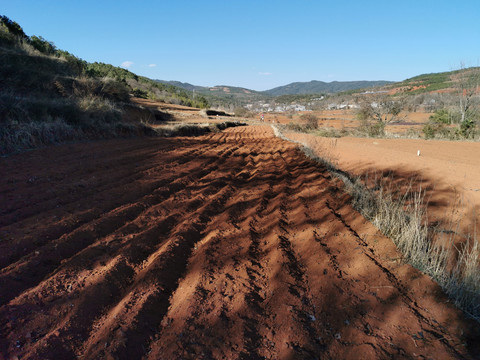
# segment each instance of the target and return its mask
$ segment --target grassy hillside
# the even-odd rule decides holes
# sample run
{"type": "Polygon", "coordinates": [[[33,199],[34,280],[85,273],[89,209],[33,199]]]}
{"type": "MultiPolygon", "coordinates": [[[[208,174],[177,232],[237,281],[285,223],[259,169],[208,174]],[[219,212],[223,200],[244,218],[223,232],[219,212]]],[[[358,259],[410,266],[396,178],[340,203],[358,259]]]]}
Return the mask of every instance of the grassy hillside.
{"type": "Polygon", "coordinates": [[[208,104],[204,97],[198,96],[194,99],[183,89],[170,85],[160,84],[147,78],[138,76],[124,69],[101,63],[88,63],[63,50],[57,49],[53,43],[37,36],[27,36],[20,25],[4,16],[0,16],[0,155],[35,147],[41,145],[81,139],[126,136],[151,133],[151,129],[140,123],[139,118],[133,119],[129,118],[129,109],[135,106],[130,103],[130,95],[148,97],[172,103],[205,108],[208,104]]]}
{"type": "Polygon", "coordinates": [[[392,89],[412,95],[426,93],[442,91],[447,92],[454,90],[458,81],[462,78],[462,81],[467,78],[477,75],[480,68],[476,67],[470,67],[446,72],[422,74],[402,81],[385,86],[385,89],[392,89]]]}
{"type": "Polygon", "coordinates": [[[392,88],[403,88],[404,91],[410,93],[423,93],[445,89],[449,88],[453,85],[452,82],[452,76],[460,72],[458,71],[436,73],[424,74],[420,75],[410,78],[398,83],[391,85],[392,88]]]}

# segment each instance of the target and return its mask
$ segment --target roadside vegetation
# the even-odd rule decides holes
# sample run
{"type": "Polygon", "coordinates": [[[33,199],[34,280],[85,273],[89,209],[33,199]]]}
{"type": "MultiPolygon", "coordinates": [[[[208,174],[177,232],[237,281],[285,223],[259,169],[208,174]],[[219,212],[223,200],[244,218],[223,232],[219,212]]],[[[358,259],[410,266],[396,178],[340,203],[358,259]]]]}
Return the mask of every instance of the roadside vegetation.
{"type": "MultiPolygon", "coordinates": [[[[381,232],[392,240],[403,255],[403,260],[433,278],[458,307],[471,317],[480,322],[480,246],[478,235],[474,233],[468,236],[460,245],[456,245],[456,224],[438,224],[431,226],[428,222],[428,216],[426,209],[425,191],[420,187],[416,188],[413,184],[404,191],[393,186],[393,179],[367,178],[354,177],[336,167],[329,159],[320,157],[309,147],[305,144],[298,143],[304,153],[310,158],[324,165],[335,176],[343,181],[346,191],[351,195],[353,207],[376,226],[381,232]]],[[[275,135],[289,141],[295,142],[284,136],[277,126],[272,125],[275,135]]]]}
{"type": "Polygon", "coordinates": [[[138,76],[125,69],[102,63],[89,63],[63,50],[57,49],[55,45],[40,36],[27,36],[19,24],[2,15],[0,21],[0,155],[8,154],[45,145],[83,139],[93,139],[145,135],[155,135],[155,131],[137,119],[129,117],[127,109],[135,106],[130,103],[130,96],[144,97],[166,102],[202,108],[208,106],[208,102],[202,96],[196,96],[194,100],[182,89],[169,85],[161,84],[149,79],[138,76]]]}
{"type": "Polygon", "coordinates": [[[459,247],[455,243],[456,232],[454,224],[440,224],[433,227],[428,224],[427,220],[425,192],[421,187],[417,188],[411,187],[403,192],[392,186],[394,179],[376,180],[370,188],[365,185],[372,179],[348,179],[342,174],[346,189],[351,194],[353,207],[374,224],[383,234],[392,239],[403,256],[405,261],[431,277],[441,286],[449,297],[453,299],[457,306],[474,319],[480,322],[480,250],[478,237],[474,234],[460,243],[459,247]],[[448,225],[453,228],[445,230],[448,225]]]}

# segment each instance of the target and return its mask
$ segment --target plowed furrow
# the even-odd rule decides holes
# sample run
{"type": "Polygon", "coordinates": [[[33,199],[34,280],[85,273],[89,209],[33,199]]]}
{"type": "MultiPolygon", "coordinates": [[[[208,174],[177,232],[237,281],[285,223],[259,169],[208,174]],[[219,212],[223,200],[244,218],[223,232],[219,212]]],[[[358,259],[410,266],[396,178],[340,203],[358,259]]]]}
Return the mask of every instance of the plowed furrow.
{"type": "Polygon", "coordinates": [[[418,319],[419,323],[423,323],[422,328],[423,330],[428,332],[433,331],[436,335],[433,336],[441,340],[444,346],[458,356],[461,354],[445,339],[446,334],[444,328],[440,326],[440,328],[436,322],[431,320],[425,310],[419,307],[417,303],[412,298],[407,289],[389,269],[381,263],[374,251],[365,241],[342,217],[327,201],[326,206],[332,213],[353,236],[356,242],[361,246],[363,254],[384,274],[394,289],[398,292],[404,303],[411,313],[418,319]]]}
{"type": "MultiPolygon", "coordinates": [[[[0,271],[0,281],[12,289],[9,295],[1,298],[0,303],[7,302],[16,295],[12,282],[16,285],[18,293],[31,286],[57,267],[61,260],[69,258],[86,247],[92,244],[93,239],[102,238],[123,226],[121,219],[129,221],[140,215],[146,209],[150,209],[163,201],[171,195],[178,197],[180,192],[194,182],[200,181],[218,168],[218,164],[213,164],[205,167],[201,166],[194,171],[184,174],[178,178],[174,179],[169,178],[156,182],[157,189],[152,189],[150,194],[138,199],[130,205],[120,207],[120,209],[112,211],[99,219],[95,219],[93,223],[88,223],[75,229],[71,233],[53,241],[46,238],[41,241],[33,241],[16,254],[10,254],[10,260],[14,260],[21,254],[35,248],[35,253],[31,253],[21,260],[0,271]],[[22,273],[32,273],[32,268],[35,268],[36,277],[32,277],[30,283],[16,284],[14,279],[20,277],[22,273]],[[8,268],[15,268],[15,273],[10,272],[8,268]],[[42,247],[43,242],[48,245],[42,247]]],[[[209,185],[209,191],[214,191],[222,183],[209,185]]]]}
{"type": "MultiPolygon", "coordinates": [[[[103,157],[98,162],[93,155],[88,167],[80,170],[76,168],[68,169],[64,172],[60,173],[53,172],[44,178],[39,178],[34,175],[27,179],[22,184],[12,181],[16,185],[24,186],[28,196],[28,200],[33,206],[25,208],[21,198],[14,202],[8,202],[2,210],[0,226],[4,226],[14,222],[21,221],[37,213],[38,209],[47,210],[53,209],[59,205],[64,206],[77,201],[86,194],[91,195],[95,192],[86,185],[93,182],[97,191],[103,188],[128,184],[139,178],[143,172],[148,172],[157,166],[154,161],[161,149],[155,150],[149,149],[148,153],[135,151],[131,154],[122,152],[118,155],[111,158],[103,157]],[[55,189],[55,191],[41,192],[35,190],[42,185],[53,184],[62,181],[67,181],[77,186],[77,189],[73,186],[55,189]],[[120,171],[116,165],[122,164],[120,171]],[[136,170],[132,174],[132,167],[136,170]],[[72,192],[72,189],[81,190],[72,192]]],[[[15,193],[16,189],[12,186],[4,191],[7,198],[9,193],[15,193]]]]}
{"type": "MultiPolygon", "coordinates": [[[[118,188],[150,175],[160,174],[164,171],[179,164],[198,160],[198,156],[210,150],[215,145],[194,144],[194,149],[188,149],[183,153],[179,149],[160,144],[156,150],[150,149],[149,155],[135,152],[131,155],[127,152],[117,150],[120,154],[117,158],[109,159],[107,163],[100,161],[107,158],[103,157],[97,162],[96,159],[79,173],[78,169],[72,169],[72,171],[59,174],[54,174],[41,181],[32,176],[33,181],[29,186],[30,190],[28,197],[33,206],[26,209],[19,201],[12,203],[21,209],[21,213],[12,215],[15,221],[19,221],[37,212],[36,207],[44,209],[53,209],[59,206],[66,206],[77,201],[86,195],[93,195],[113,187],[118,188]],[[66,187],[47,192],[37,192],[35,188],[43,183],[55,185],[58,180],[76,183],[82,191],[71,191],[77,189],[70,187],[66,187]],[[157,161],[160,152],[166,163],[160,166],[157,161]],[[91,182],[94,188],[88,187],[91,182]]],[[[7,222],[9,218],[7,209],[3,209],[2,221],[7,222]]],[[[15,188],[11,187],[10,191],[14,192],[15,188]]]]}
{"type": "MultiPolygon", "coordinates": [[[[129,312],[123,316],[117,316],[117,324],[128,321],[129,325],[124,326],[123,330],[126,334],[125,344],[121,347],[114,343],[105,347],[102,339],[96,341],[97,345],[85,350],[85,354],[98,354],[102,356],[109,354],[122,359],[135,359],[140,358],[148,347],[151,339],[157,332],[161,322],[168,309],[170,296],[176,288],[180,277],[184,275],[188,259],[194,247],[203,238],[203,231],[217,211],[222,211],[223,205],[233,190],[229,188],[224,190],[214,202],[210,203],[198,214],[198,218],[193,220],[193,224],[177,235],[178,239],[173,241],[165,255],[155,261],[144,270],[148,273],[137,281],[136,289],[144,289],[145,295],[131,303],[129,312]]],[[[99,334],[107,334],[117,326],[102,327],[90,336],[95,337],[99,334]]]]}
{"type": "MultiPolygon", "coordinates": [[[[127,287],[132,283],[135,289],[141,288],[145,290],[146,295],[137,300],[143,304],[139,316],[150,311],[149,304],[157,304],[159,309],[168,307],[168,298],[178,277],[171,269],[180,266],[180,275],[183,268],[180,264],[185,263],[192,246],[199,238],[202,230],[211,217],[228,198],[231,188],[227,188],[214,197],[208,205],[202,207],[202,211],[190,218],[193,225],[188,225],[186,229],[180,229],[178,234],[169,236],[169,230],[172,226],[173,221],[143,233],[136,237],[136,241],[125,244],[120,248],[120,253],[114,256],[118,259],[121,266],[109,263],[105,264],[105,268],[113,268],[103,275],[94,283],[82,290],[83,297],[74,300],[78,303],[77,309],[69,317],[69,323],[82,323],[84,328],[64,328],[59,324],[47,333],[68,333],[73,332],[85,338],[93,320],[101,314],[91,310],[102,311],[123,298],[123,292],[115,292],[109,291],[112,280],[118,278],[120,273],[127,273],[133,276],[123,277],[122,288],[127,287]],[[162,279],[154,282],[150,279],[152,273],[162,279]],[[157,254],[150,255],[156,247],[160,247],[157,254]],[[152,294],[151,289],[163,289],[152,294]],[[156,238],[151,238],[149,234],[158,234],[156,238]],[[162,243],[161,236],[165,237],[166,243],[162,243]],[[144,260],[137,258],[145,253],[144,260]],[[152,239],[149,250],[148,238],[152,239]],[[155,257],[155,260],[147,259],[146,255],[150,258],[155,257]],[[94,295],[98,293],[103,295],[100,297],[94,295]],[[137,244],[141,244],[141,250],[137,244]],[[154,265],[158,262],[162,265],[154,265]],[[160,300],[156,303],[158,296],[160,300]],[[138,267],[138,263],[143,265],[138,267]],[[141,275],[141,279],[136,278],[141,275]]],[[[39,292],[51,291],[52,287],[44,284],[45,290],[39,292]]],[[[62,298],[58,298],[56,305],[56,310],[62,302],[62,298]]],[[[40,353],[53,350],[47,346],[40,353]]],[[[60,352],[56,356],[66,356],[66,353],[60,352]]],[[[154,316],[145,316],[150,320],[154,321],[154,316]]],[[[98,278],[98,272],[91,274],[98,278]]],[[[54,301],[54,299],[45,299],[44,301],[54,301]]],[[[115,251],[110,246],[109,251],[115,251]]],[[[53,281],[54,284],[60,281],[53,281]]],[[[126,290],[129,294],[132,291],[126,290]]]]}
{"type": "Polygon", "coordinates": [[[270,127],[252,126],[231,129],[194,138],[121,140],[61,146],[31,152],[14,159],[0,159],[0,170],[9,169],[8,176],[0,178],[0,195],[7,198],[0,227],[0,359],[266,359],[475,358],[475,346],[480,343],[478,332],[446,299],[435,284],[415,270],[397,260],[401,258],[392,244],[354,210],[340,184],[320,165],[306,158],[294,145],[274,137],[270,127]]]}
{"type": "MultiPolygon", "coordinates": [[[[240,352],[240,357],[256,357],[267,354],[271,345],[264,339],[265,329],[258,328],[258,324],[265,324],[269,311],[264,304],[268,280],[262,265],[263,261],[260,250],[260,241],[262,235],[251,217],[260,206],[260,200],[251,194],[250,189],[258,187],[251,172],[257,167],[257,157],[251,157],[245,162],[246,176],[252,182],[239,182],[239,188],[230,200],[224,217],[227,221],[219,228],[220,233],[207,242],[204,249],[200,248],[191,260],[189,273],[193,275],[183,280],[180,287],[189,288],[195,283],[195,291],[192,295],[195,305],[188,306],[187,315],[178,318],[176,314],[181,311],[181,307],[170,308],[167,318],[172,320],[172,324],[166,321],[158,340],[152,344],[151,358],[157,358],[165,353],[171,353],[173,357],[206,354],[215,358],[224,357],[231,358],[235,352],[240,352]],[[202,256],[203,253],[205,257],[204,275],[196,277],[196,258],[202,256]],[[162,342],[161,339],[174,339],[179,328],[183,328],[183,336],[176,341],[181,343],[181,351],[168,340],[162,342]],[[247,236],[251,239],[249,244],[236,241],[247,236]],[[248,308],[239,307],[239,300],[246,304],[248,308]],[[239,343],[235,338],[239,336],[244,339],[239,343]],[[254,309],[253,313],[247,312],[247,308],[254,309]],[[221,344],[230,344],[226,349],[221,344]],[[218,337],[213,334],[223,334],[218,337]]],[[[269,186],[261,185],[267,192],[269,186]]]]}
{"type": "MultiPolygon", "coordinates": [[[[136,171],[134,177],[118,176],[119,182],[115,182],[115,177],[103,176],[105,185],[96,184],[95,188],[87,194],[83,193],[83,206],[89,206],[88,210],[76,207],[72,211],[67,220],[55,215],[60,212],[57,198],[62,198],[62,195],[55,194],[54,205],[56,211],[43,211],[42,221],[51,223],[53,218],[54,223],[34,238],[27,235],[20,242],[16,241],[15,252],[8,252],[8,257],[0,255],[0,266],[5,267],[44,243],[48,242],[66,233],[71,232],[97,218],[105,211],[114,211],[115,208],[128,206],[129,203],[137,203],[142,197],[155,195],[155,192],[163,190],[167,192],[175,190],[164,186],[173,182],[169,175],[169,171],[163,166],[154,165],[149,172],[136,171]],[[101,205],[105,198],[114,198],[115,202],[96,208],[91,208],[90,204],[94,203],[101,205]],[[131,185],[138,181],[135,192],[129,193],[122,190],[126,184],[131,185]],[[155,181],[141,181],[146,177],[150,177],[156,175],[155,181]]],[[[209,165],[217,160],[217,155],[209,156],[188,156],[184,158],[193,163],[195,167],[192,172],[185,172],[184,176],[195,176],[195,170],[200,173],[196,176],[202,177],[217,168],[209,165]],[[199,167],[198,161],[202,162],[199,167]]],[[[23,228],[29,226],[29,221],[15,222],[15,226],[23,228]]],[[[69,204],[78,202],[78,198],[73,198],[67,204],[62,200],[61,207],[65,207],[69,204]]],[[[10,227],[0,228],[0,233],[11,234],[10,227]]],[[[193,155],[206,153],[199,149],[195,149],[193,155]]],[[[7,241],[0,245],[0,249],[11,245],[7,241]]],[[[183,182],[177,177],[175,187],[183,182]]],[[[177,165],[174,161],[169,167],[177,165]]],[[[129,164],[121,165],[127,169],[129,164]]],[[[34,220],[38,224],[39,218],[34,220]]],[[[10,234],[7,239],[11,238],[10,234]]]]}
{"type": "MultiPolygon", "coordinates": [[[[292,198],[295,197],[296,189],[293,188],[292,172],[288,171],[285,182],[284,197],[280,205],[280,212],[281,216],[278,223],[279,230],[279,246],[282,251],[284,258],[284,265],[292,280],[289,285],[289,293],[295,298],[291,303],[291,310],[300,326],[299,330],[305,332],[304,338],[290,342],[291,347],[297,355],[306,358],[316,358],[315,354],[321,352],[322,348],[318,342],[319,336],[313,324],[316,320],[318,316],[313,305],[310,289],[308,282],[308,277],[305,271],[305,266],[298,256],[290,238],[293,231],[289,216],[292,198]],[[310,339],[310,342],[303,339],[310,339]]],[[[282,156],[283,161],[287,163],[282,156]]]]}

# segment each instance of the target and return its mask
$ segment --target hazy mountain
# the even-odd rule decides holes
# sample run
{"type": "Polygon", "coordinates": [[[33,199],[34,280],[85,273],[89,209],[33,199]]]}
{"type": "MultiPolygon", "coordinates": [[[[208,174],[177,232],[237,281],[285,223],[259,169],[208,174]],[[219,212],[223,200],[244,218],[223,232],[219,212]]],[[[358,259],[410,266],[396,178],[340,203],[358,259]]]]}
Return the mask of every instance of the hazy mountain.
{"type": "Polygon", "coordinates": [[[191,91],[195,90],[196,91],[206,89],[205,87],[193,85],[189,83],[186,83],[178,81],[172,81],[158,80],[154,80],[157,82],[164,84],[171,85],[182,88],[186,90],[191,91]]]}
{"type": "Polygon", "coordinates": [[[173,85],[190,91],[194,90],[199,93],[217,95],[221,94],[226,95],[241,94],[243,95],[248,94],[255,95],[255,97],[262,96],[270,96],[290,95],[309,94],[332,93],[336,93],[344,91],[360,89],[378,86],[383,86],[394,83],[390,81],[348,81],[342,82],[338,81],[328,82],[317,81],[315,80],[308,82],[296,82],[264,91],[256,91],[243,88],[235,87],[224,85],[220,85],[213,87],[206,87],[194,85],[177,81],[155,80],[161,83],[173,85]]]}
{"type": "Polygon", "coordinates": [[[345,81],[343,82],[335,81],[327,83],[327,82],[318,81],[314,80],[309,82],[296,82],[264,91],[263,93],[271,96],[288,95],[307,94],[336,93],[344,91],[387,85],[393,83],[389,81],[345,81]]]}
{"type": "Polygon", "coordinates": [[[219,85],[211,87],[207,87],[194,85],[177,81],[154,80],[163,84],[173,85],[184,89],[189,92],[204,96],[212,106],[228,106],[232,105],[237,106],[241,106],[255,101],[264,100],[271,98],[270,96],[264,93],[244,88],[225,85],[219,85]]]}
{"type": "Polygon", "coordinates": [[[227,94],[253,94],[262,95],[262,92],[259,92],[252,90],[244,88],[225,85],[218,85],[211,87],[199,86],[187,83],[176,81],[154,80],[160,83],[172,85],[182,88],[186,90],[192,91],[194,90],[199,93],[212,94],[216,94],[220,93],[227,94]]]}

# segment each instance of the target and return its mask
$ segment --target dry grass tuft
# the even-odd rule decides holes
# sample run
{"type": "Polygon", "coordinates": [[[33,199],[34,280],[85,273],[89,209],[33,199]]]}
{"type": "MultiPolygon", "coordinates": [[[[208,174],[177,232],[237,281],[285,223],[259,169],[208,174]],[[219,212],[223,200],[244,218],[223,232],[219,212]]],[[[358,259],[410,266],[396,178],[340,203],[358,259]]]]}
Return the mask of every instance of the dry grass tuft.
{"type": "MultiPolygon", "coordinates": [[[[338,169],[329,161],[320,157],[310,148],[303,144],[299,144],[307,156],[325,165],[332,174],[342,180],[348,193],[352,196],[352,203],[355,209],[376,226],[380,231],[393,240],[399,250],[403,255],[405,261],[431,277],[438,283],[459,308],[471,317],[480,322],[480,246],[478,238],[474,232],[460,248],[454,246],[454,239],[455,231],[439,231],[435,228],[429,227],[427,221],[425,191],[420,187],[415,189],[412,185],[403,191],[392,187],[393,181],[354,178],[349,174],[338,169]],[[452,267],[451,263],[452,259],[456,259],[452,267]],[[369,188],[364,184],[373,184],[369,188]]],[[[277,128],[273,126],[275,135],[289,141],[277,128]]]]}

